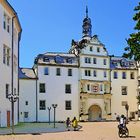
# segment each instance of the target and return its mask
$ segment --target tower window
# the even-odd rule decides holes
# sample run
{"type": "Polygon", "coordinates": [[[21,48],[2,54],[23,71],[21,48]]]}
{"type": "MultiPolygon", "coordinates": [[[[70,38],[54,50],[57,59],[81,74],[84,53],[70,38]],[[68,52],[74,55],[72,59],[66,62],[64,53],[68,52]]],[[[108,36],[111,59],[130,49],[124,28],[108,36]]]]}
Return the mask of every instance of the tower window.
{"type": "Polygon", "coordinates": [[[89,57],[85,57],[85,63],[91,63],[91,59],[89,57]]]}
{"type": "Polygon", "coordinates": [[[89,70],[85,70],[85,76],[91,76],[91,71],[89,70]]]}
{"type": "Polygon", "coordinates": [[[93,51],[93,47],[91,45],[90,47],[90,51],[92,52],[93,51]]]}
{"type": "Polygon", "coordinates": [[[98,46],[97,48],[97,52],[100,52],[100,48],[98,46]]]}
{"type": "Polygon", "coordinates": [[[93,76],[96,77],[97,77],[97,71],[95,69],[93,72],[93,76]]]}
{"type": "Polygon", "coordinates": [[[107,77],[107,74],[105,70],[104,73],[104,77],[107,77]]]}
{"type": "Polygon", "coordinates": [[[103,64],[106,65],[107,64],[107,60],[105,59],[103,59],[103,64]]]}
{"type": "Polygon", "coordinates": [[[97,59],[95,58],[93,58],[93,64],[97,64],[97,59]]]}

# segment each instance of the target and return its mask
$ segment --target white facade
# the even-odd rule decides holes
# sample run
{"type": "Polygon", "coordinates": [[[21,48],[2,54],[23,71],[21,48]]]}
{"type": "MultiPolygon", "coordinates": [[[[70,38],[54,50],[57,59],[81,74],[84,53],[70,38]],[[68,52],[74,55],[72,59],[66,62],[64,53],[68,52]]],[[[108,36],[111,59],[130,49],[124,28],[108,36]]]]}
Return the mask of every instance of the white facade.
{"type": "Polygon", "coordinates": [[[26,68],[22,69],[22,67],[19,71],[20,85],[19,90],[20,88],[19,93],[20,93],[19,96],[19,109],[20,107],[19,116],[19,121],[22,122],[35,122],[37,118],[35,117],[37,116],[36,113],[37,113],[36,108],[37,104],[36,103],[37,95],[36,97],[37,91],[36,93],[37,78],[33,70],[34,69],[28,69],[26,68]]]}
{"type": "MultiPolygon", "coordinates": [[[[0,46],[0,72],[1,70],[0,77],[0,86],[1,84],[0,91],[0,126],[2,127],[9,126],[11,123],[12,118],[11,117],[11,104],[7,97],[8,97],[8,94],[18,94],[18,55],[19,49],[18,51],[19,33],[21,32],[21,28],[17,16],[13,19],[12,17],[14,16],[15,12],[8,2],[4,0],[1,0],[0,3],[0,46]],[[13,77],[12,74],[12,49],[13,51],[13,77]],[[13,21],[13,31],[12,28],[12,19],[13,21]],[[12,81],[13,83],[13,93],[12,90],[12,81]],[[13,39],[12,38],[12,33],[13,35],[13,39]],[[13,41],[13,43],[12,44],[12,39],[13,41]],[[13,45],[13,50],[12,48],[13,45]]],[[[17,124],[18,120],[18,112],[17,101],[15,104],[14,119],[14,123],[17,124]]]]}
{"type": "MultiPolygon", "coordinates": [[[[78,66],[78,62],[74,55],[72,54],[57,54],[49,53],[47,54],[43,54],[42,56],[38,56],[36,59],[36,63],[34,67],[34,69],[36,73],[38,78],[36,87],[35,85],[34,87],[33,81],[35,84],[35,81],[27,80],[23,78],[20,78],[20,87],[21,85],[20,92],[20,93],[24,95],[20,95],[24,98],[20,99],[24,102],[21,102],[20,112],[24,112],[22,111],[25,110],[24,104],[25,100],[25,98],[28,98],[29,106],[34,109],[31,109],[33,110],[28,109],[29,114],[33,115],[28,117],[31,117],[33,121],[35,116],[31,113],[36,112],[37,112],[36,117],[36,121],[41,122],[48,122],[49,120],[49,114],[48,107],[51,107],[50,114],[50,121],[53,121],[54,117],[54,111],[52,105],[53,104],[57,104],[56,111],[56,121],[65,121],[67,117],[70,117],[72,120],[74,116],[78,118],[79,118],[79,86],[78,82],[79,78],[78,66]],[[66,93],[66,86],[70,87],[70,89],[68,89],[68,93],[66,93]],[[35,88],[37,93],[35,96],[35,88]],[[59,62],[59,60],[61,61],[62,60],[64,62],[59,62]],[[43,89],[41,89],[41,86],[43,86],[43,89]],[[31,107],[30,104],[34,105],[31,107]],[[32,96],[27,96],[30,94],[32,96]],[[67,106],[65,105],[71,103],[67,106]],[[58,73],[56,73],[57,71],[58,69],[58,73]],[[67,74],[69,73],[70,75],[67,74]],[[32,84],[32,89],[31,87],[32,84]]],[[[22,119],[20,116],[20,120],[22,119]]]]}

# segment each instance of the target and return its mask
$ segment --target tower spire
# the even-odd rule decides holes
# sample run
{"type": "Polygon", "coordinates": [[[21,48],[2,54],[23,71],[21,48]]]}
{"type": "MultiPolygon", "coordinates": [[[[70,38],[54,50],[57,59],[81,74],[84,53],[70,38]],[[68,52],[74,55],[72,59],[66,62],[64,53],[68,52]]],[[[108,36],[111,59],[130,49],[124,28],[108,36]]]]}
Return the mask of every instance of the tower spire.
{"type": "Polygon", "coordinates": [[[83,37],[91,37],[92,33],[92,29],[91,20],[88,16],[88,6],[86,6],[86,17],[84,18],[82,27],[83,29],[82,34],[83,32],[83,37]]]}
{"type": "Polygon", "coordinates": [[[86,18],[88,18],[88,6],[86,6],[86,18]]]}

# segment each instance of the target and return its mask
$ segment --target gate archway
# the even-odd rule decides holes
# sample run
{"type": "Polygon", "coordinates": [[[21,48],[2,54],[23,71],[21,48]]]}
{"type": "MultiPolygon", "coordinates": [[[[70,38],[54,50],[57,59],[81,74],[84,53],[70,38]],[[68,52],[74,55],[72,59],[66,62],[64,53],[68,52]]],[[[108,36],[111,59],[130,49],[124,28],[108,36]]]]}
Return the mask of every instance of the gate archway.
{"type": "Polygon", "coordinates": [[[101,106],[95,105],[93,105],[89,108],[88,113],[88,120],[91,121],[100,121],[102,118],[102,111],[100,107],[101,106]]]}

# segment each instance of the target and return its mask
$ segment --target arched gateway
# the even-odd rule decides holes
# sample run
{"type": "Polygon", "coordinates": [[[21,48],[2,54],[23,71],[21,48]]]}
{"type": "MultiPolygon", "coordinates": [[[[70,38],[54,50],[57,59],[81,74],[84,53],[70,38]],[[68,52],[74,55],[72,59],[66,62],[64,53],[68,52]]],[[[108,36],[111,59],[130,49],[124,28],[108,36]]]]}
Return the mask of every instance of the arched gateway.
{"type": "Polygon", "coordinates": [[[88,111],[88,120],[91,121],[97,121],[101,120],[102,116],[102,111],[100,107],[101,106],[96,105],[92,105],[92,107],[91,105],[88,111]]]}

